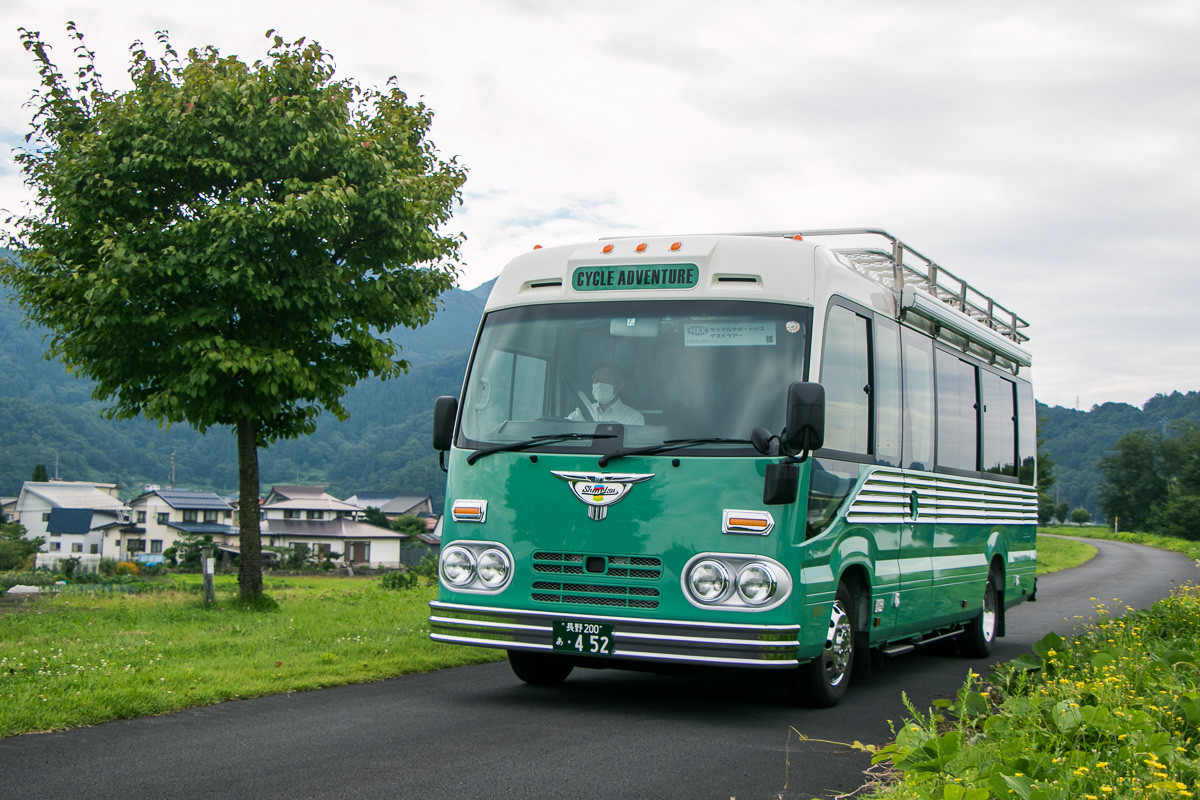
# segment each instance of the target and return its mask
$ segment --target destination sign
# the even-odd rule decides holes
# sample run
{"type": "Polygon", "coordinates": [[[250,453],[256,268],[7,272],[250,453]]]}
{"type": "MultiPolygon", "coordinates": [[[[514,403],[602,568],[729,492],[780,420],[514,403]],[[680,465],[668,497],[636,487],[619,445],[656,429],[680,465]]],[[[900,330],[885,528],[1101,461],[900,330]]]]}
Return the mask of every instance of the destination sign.
{"type": "Polygon", "coordinates": [[[572,277],[572,287],[578,291],[661,289],[687,289],[697,285],[699,278],[699,267],[693,264],[668,264],[662,265],[627,266],[587,266],[575,268],[572,277]]]}

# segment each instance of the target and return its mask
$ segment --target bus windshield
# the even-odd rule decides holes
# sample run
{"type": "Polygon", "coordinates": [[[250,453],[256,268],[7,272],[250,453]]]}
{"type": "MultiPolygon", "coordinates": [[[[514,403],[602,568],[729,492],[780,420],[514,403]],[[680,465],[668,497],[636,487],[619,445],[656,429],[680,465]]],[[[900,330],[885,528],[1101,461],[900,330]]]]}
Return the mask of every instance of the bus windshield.
{"type": "Polygon", "coordinates": [[[466,383],[458,446],[481,449],[520,444],[518,449],[575,452],[651,446],[689,439],[687,455],[753,453],[747,441],[753,428],[763,426],[777,434],[784,425],[786,390],[790,382],[804,380],[812,313],[810,308],[772,303],[708,300],[557,304],[502,309],[486,315],[466,383]]]}

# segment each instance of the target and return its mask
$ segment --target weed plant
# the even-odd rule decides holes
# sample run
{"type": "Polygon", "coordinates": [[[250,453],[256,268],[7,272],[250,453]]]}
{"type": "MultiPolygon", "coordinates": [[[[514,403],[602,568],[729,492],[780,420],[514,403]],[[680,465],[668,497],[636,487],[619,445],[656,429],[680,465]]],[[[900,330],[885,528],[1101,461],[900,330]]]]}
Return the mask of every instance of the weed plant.
{"type": "Polygon", "coordinates": [[[1183,587],[1151,608],[1115,617],[1098,602],[1098,622],[1072,641],[1050,634],[1035,645],[1034,652],[999,668],[989,684],[972,672],[955,701],[938,701],[930,714],[920,714],[909,704],[910,719],[897,730],[895,743],[876,751],[874,763],[888,763],[900,773],[899,781],[877,797],[970,800],[1016,797],[1026,800],[1103,800],[1107,798],[1191,798],[1200,793],[1200,665],[1197,652],[1200,639],[1200,588],[1183,587]]]}
{"type": "Polygon", "coordinates": [[[437,644],[428,639],[428,604],[436,589],[426,584],[404,591],[384,590],[377,579],[312,577],[265,580],[273,609],[240,608],[235,577],[217,576],[217,603],[204,605],[201,576],[174,575],[157,591],[140,594],[65,594],[37,599],[20,612],[0,616],[0,736],[65,728],[116,719],[166,713],[218,701],[365,682],[501,657],[503,652],[437,644]]]}

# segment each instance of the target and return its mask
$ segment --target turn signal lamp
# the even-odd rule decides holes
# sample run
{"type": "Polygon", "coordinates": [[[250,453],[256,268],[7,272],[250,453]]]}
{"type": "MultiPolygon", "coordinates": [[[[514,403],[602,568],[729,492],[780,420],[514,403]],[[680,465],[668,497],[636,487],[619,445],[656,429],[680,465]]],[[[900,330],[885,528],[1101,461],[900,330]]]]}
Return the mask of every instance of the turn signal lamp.
{"type": "Polygon", "coordinates": [[[775,524],[772,515],[765,511],[751,511],[726,509],[723,513],[723,520],[722,529],[725,534],[742,534],[765,535],[769,533],[775,524]]]}
{"type": "Polygon", "coordinates": [[[486,518],[486,514],[487,502],[480,500],[459,500],[454,503],[452,507],[452,517],[455,522],[464,522],[483,523],[486,518]]]}

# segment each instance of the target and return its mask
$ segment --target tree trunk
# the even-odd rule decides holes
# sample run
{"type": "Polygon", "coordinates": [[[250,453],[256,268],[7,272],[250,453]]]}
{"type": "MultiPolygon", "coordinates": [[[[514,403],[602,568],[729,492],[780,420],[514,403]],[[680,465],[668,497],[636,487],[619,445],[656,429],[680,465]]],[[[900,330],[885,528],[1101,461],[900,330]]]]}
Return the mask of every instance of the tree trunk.
{"type": "Polygon", "coordinates": [[[259,471],[256,434],[256,420],[244,417],[236,427],[239,469],[239,527],[240,557],[239,578],[240,596],[243,601],[253,601],[263,594],[263,589],[259,494],[259,471]]]}

